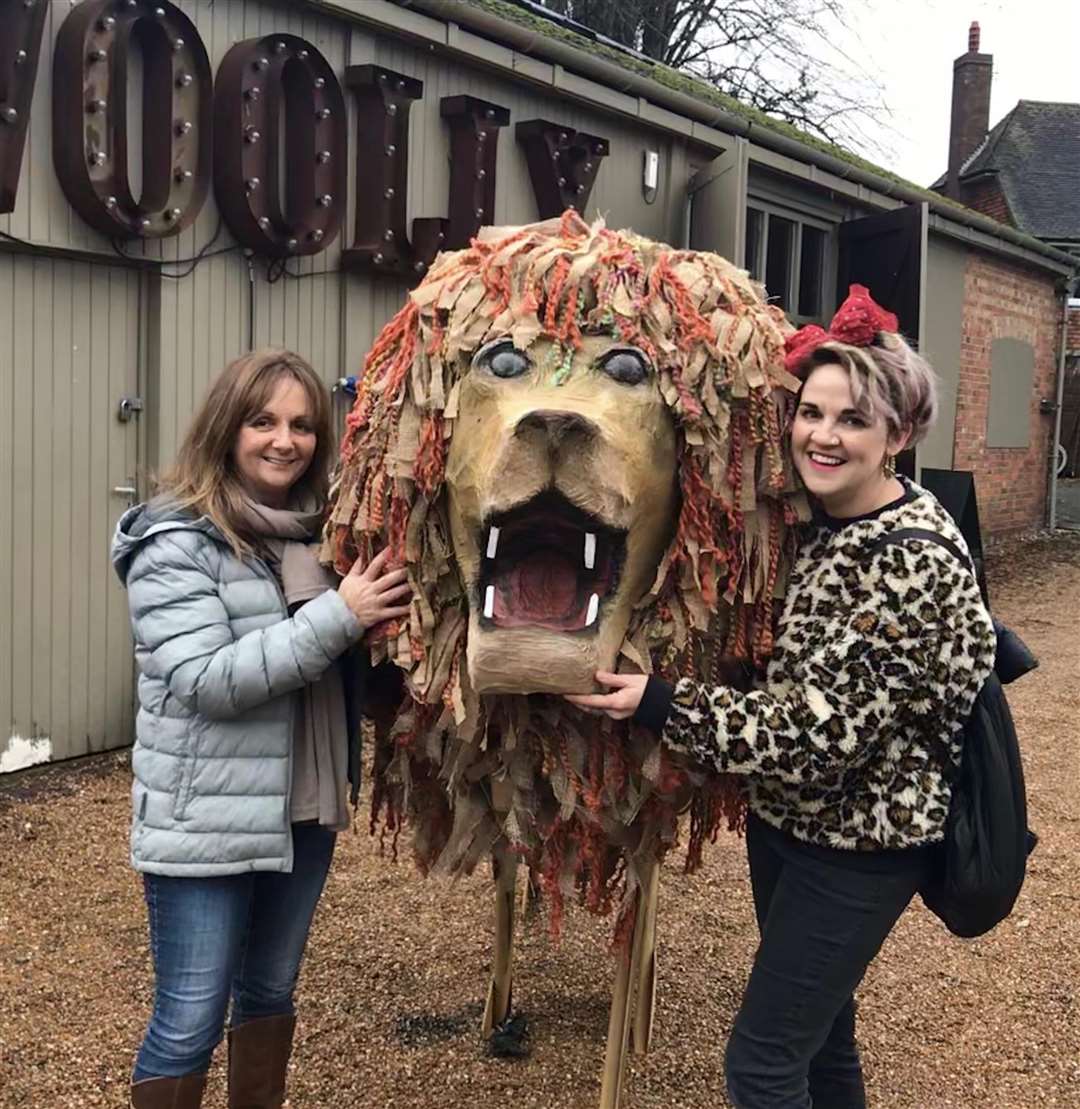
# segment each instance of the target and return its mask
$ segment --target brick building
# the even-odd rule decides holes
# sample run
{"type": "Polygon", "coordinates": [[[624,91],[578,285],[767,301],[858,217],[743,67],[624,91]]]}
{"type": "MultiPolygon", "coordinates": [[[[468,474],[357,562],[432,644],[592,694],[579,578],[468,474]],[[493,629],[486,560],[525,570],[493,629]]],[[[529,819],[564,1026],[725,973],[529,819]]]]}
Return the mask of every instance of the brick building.
{"type": "MultiPolygon", "coordinates": [[[[980,52],[979,24],[972,24],[967,52],[955,60],[948,168],[931,188],[979,212],[1080,258],[1080,104],[1022,100],[991,128],[988,123],[993,56],[980,52]]],[[[1035,380],[1034,389],[1059,408],[1054,440],[1045,449],[1056,458],[1064,450],[1066,474],[1080,474],[1080,301],[1073,300],[1066,328],[1063,371],[1060,380],[1035,380]]],[[[1023,512],[1011,479],[1018,479],[1025,496],[1035,495],[1033,467],[988,444],[958,453],[956,466],[968,465],[978,474],[994,502],[990,511],[991,527],[1008,526],[1023,512]],[[1005,481],[1011,505],[1000,503],[993,489],[1005,481]]],[[[968,354],[962,372],[966,375],[980,373],[977,354],[968,354]]],[[[983,425],[976,401],[968,418],[972,429],[983,425]]],[[[1007,312],[1019,322],[1025,314],[1015,302],[1007,312]]],[[[978,333],[980,324],[973,319],[970,326],[978,333]]]]}
{"type": "Polygon", "coordinates": [[[1052,446],[1054,424],[1041,401],[1055,396],[1061,304],[1052,287],[1023,268],[980,253],[970,253],[965,266],[965,287],[956,414],[956,430],[952,469],[974,473],[982,528],[990,535],[1042,525],[1048,479],[1047,462],[1052,446]]]}

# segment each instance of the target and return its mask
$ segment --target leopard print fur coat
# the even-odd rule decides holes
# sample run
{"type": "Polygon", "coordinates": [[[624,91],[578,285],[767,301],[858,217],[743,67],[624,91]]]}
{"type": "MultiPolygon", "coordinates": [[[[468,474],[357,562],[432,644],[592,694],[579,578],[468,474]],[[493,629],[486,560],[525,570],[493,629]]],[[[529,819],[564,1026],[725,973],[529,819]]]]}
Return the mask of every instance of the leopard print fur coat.
{"type": "Polygon", "coordinates": [[[718,770],[748,776],[750,810],[764,821],[804,841],[827,847],[861,850],[908,848],[942,839],[949,803],[951,770],[958,764],[962,725],[994,663],[994,631],[972,572],[938,544],[911,538],[868,551],[875,539],[896,528],[934,529],[965,549],[954,521],[930,493],[908,482],[905,497],[875,514],[850,521],[816,521],[805,528],[786,596],[775,649],[761,687],[746,693],[727,687],[708,687],[685,678],[675,686],[663,733],[665,743],[718,770]]]}

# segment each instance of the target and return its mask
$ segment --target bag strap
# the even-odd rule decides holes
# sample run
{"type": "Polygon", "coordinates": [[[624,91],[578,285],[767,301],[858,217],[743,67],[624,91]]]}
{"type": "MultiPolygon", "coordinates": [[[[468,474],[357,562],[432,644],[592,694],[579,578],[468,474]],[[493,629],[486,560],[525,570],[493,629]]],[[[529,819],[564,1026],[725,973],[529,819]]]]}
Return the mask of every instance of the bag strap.
{"type": "Polygon", "coordinates": [[[960,562],[974,573],[974,566],[969,558],[956,543],[937,532],[929,529],[915,528],[900,528],[880,536],[868,547],[868,552],[872,553],[887,545],[902,542],[907,539],[921,539],[931,542],[946,549],[960,562]]]}
{"type": "MultiPolygon", "coordinates": [[[[937,532],[929,529],[915,528],[900,528],[879,536],[866,550],[871,554],[888,545],[902,542],[907,539],[922,539],[933,543],[949,551],[960,563],[972,573],[978,584],[978,579],[973,560],[965,554],[959,545],[937,532]]],[[[999,638],[1004,628],[990,613],[989,606],[984,597],[984,605],[993,622],[995,633],[999,638]]]]}
{"type": "MultiPolygon", "coordinates": [[[[1038,666],[1038,661],[1018,635],[990,614],[996,638],[995,672],[1002,685],[1009,684],[1038,666]]],[[[959,562],[974,572],[973,563],[957,544],[938,533],[928,529],[912,528],[902,528],[879,536],[867,549],[871,553],[891,543],[897,543],[909,538],[923,539],[936,544],[950,551],[959,562]]],[[[989,605],[986,612],[990,613],[989,605]]]]}

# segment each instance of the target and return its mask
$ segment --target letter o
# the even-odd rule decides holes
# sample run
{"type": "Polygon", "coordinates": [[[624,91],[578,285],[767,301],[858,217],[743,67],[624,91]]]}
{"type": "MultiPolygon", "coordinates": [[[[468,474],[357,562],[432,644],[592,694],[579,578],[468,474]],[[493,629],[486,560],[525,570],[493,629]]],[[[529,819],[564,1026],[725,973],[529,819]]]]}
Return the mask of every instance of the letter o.
{"type": "Polygon", "coordinates": [[[327,248],[339,232],[346,201],[347,177],[347,137],[344,99],[339,81],[323,55],[306,40],[285,33],[241,41],[229,50],[219,66],[214,101],[214,176],[216,197],[225,222],[236,239],[262,256],[285,257],[316,254],[327,248]],[[280,165],[288,168],[282,183],[280,165]]]}
{"type": "Polygon", "coordinates": [[[68,200],[87,223],[110,237],[154,239],[174,235],[194,221],[206,200],[211,170],[212,73],[206,49],[191,20],[168,0],[146,3],[111,0],[83,0],[67,17],[58,34],[54,57],[53,152],[57,177],[68,200]],[[141,197],[134,197],[128,171],[127,91],[131,53],[141,48],[144,57],[143,182],[141,197]]]}

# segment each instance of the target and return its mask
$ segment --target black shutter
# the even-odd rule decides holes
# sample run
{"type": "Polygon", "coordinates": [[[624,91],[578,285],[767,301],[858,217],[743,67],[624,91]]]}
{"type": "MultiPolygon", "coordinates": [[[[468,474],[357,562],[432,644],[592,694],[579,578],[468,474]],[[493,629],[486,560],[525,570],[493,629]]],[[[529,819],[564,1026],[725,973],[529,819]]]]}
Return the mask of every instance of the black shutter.
{"type": "MultiPolygon", "coordinates": [[[[924,245],[926,241],[927,204],[922,203],[899,208],[887,213],[848,221],[839,225],[839,243],[837,303],[843,302],[852,283],[862,284],[868,288],[874,300],[897,316],[900,330],[914,347],[919,343],[924,245]]],[[[915,451],[907,450],[897,458],[897,470],[913,479],[915,471],[915,451]]]]}
{"type": "Polygon", "coordinates": [[[935,496],[957,524],[972,557],[983,598],[988,604],[988,596],[984,565],[984,558],[974,476],[971,472],[923,467],[920,479],[923,486],[935,496]]]}

